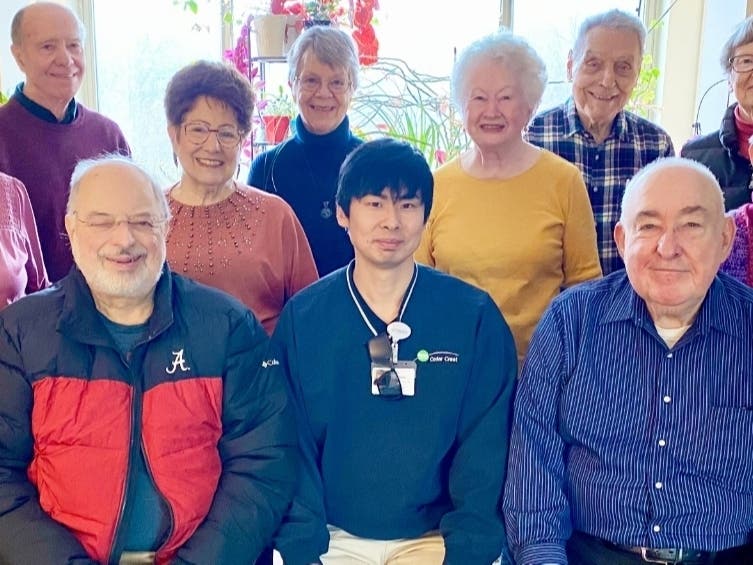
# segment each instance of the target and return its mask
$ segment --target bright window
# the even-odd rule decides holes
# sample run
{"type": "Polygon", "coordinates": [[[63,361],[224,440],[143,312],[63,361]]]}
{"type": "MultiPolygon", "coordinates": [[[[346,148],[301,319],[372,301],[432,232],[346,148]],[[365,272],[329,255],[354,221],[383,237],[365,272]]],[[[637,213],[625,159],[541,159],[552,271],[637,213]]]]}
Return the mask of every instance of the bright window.
{"type": "MultiPolygon", "coordinates": [[[[183,8],[184,3],[174,0],[131,0],[126,8],[109,0],[89,0],[93,6],[94,22],[87,22],[87,27],[95,32],[98,109],[119,123],[133,149],[135,157],[168,182],[174,181],[178,175],[173,163],[162,103],[167,81],[180,67],[198,58],[220,59],[222,51],[223,20],[221,12],[224,6],[233,5],[236,15],[247,13],[251,0],[201,0],[196,14],[183,8]]],[[[380,44],[380,56],[400,58],[419,73],[446,77],[450,73],[456,53],[473,40],[496,30],[500,22],[501,0],[465,0],[462,10],[440,9],[436,0],[380,0],[376,29],[380,44]]],[[[584,16],[604,9],[603,0],[527,0],[514,3],[512,27],[515,32],[526,37],[546,62],[551,83],[546,90],[541,108],[547,108],[564,100],[571,93],[565,74],[565,62],[579,24],[584,16]]],[[[637,0],[613,0],[610,5],[628,11],[636,11],[637,0]]],[[[442,94],[447,93],[448,83],[433,85],[442,94]]],[[[285,82],[284,70],[276,69],[278,82],[285,82]]]]}
{"type": "Polygon", "coordinates": [[[123,4],[109,0],[93,0],[95,27],[97,90],[99,110],[119,124],[132,148],[135,158],[166,183],[177,180],[178,174],[172,160],[172,151],[166,128],[163,100],[167,82],[180,67],[200,58],[219,59],[221,55],[221,34],[219,0],[204,0],[197,15],[181,9],[170,0],[130,0],[126,9],[123,4]]]}
{"type": "Polygon", "coordinates": [[[627,12],[636,13],[639,0],[612,0],[607,7],[603,0],[579,0],[568,2],[557,0],[526,0],[515,2],[512,27],[515,33],[524,36],[544,60],[547,67],[549,82],[544,94],[540,109],[545,109],[561,103],[570,95],[571,87],[567,80],[566,73],[567,56],[574,43],[578,28],[583,19],[589,15],[613,8],[621,9],[627,12]]]}

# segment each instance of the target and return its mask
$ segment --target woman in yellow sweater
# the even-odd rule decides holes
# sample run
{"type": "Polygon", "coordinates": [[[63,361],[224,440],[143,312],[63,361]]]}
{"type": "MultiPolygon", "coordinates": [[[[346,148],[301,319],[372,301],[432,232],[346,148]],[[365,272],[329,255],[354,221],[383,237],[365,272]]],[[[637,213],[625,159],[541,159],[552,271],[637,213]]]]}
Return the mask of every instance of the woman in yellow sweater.
{"type": "Polygon", "coordinates": [[[583,179],[575,166],[548,151],[536,147],[524,141],[523,134],[541,99],[547,79],[545,64],[523,39],[506,32],[499,32],[474,42],[460,54],[452,74],[452,95],[472,144],[471,148],[436,171],[434,205],[416,259],[465,280],[489,292],[506,318],[515,338],[519,359],[523,359],[535,326],[549,303],[564,287],[601,276],[596,243],[595,224],[583,179]]]}

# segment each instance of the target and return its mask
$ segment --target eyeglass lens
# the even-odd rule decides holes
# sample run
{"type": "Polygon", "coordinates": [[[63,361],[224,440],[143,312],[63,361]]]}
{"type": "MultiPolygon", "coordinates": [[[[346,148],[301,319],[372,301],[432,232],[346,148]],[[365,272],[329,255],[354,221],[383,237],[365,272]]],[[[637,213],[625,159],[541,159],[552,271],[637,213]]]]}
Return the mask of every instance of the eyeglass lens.
{"type": "Polygon", "coordinates": [[[734,70],[741,73],[753,71],[753,55],[738,55],[740,56],[735,56],[730,59],[730,62],[733,69],[734,70]]]}

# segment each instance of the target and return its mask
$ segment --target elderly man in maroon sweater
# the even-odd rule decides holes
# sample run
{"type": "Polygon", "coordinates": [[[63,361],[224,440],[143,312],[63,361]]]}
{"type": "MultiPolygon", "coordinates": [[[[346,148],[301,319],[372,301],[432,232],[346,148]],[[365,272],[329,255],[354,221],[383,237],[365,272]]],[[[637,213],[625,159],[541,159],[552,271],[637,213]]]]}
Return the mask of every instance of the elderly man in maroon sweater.
{"type": "Polygon", "coordinates": [[[0,106],[0,171],[20,179],[26,186],[36,218],[41,245],[50,280],[55,282],[66,275],[72,264],[72,258],[63,223],[71,173],[79,160],[105,153],[130,154],[130,149],[119,127],[112,121],[78,103],[74,98],[81,84],[85,68],[83,49],[84,28],[77,16],[69,9],[58,4],[43,2],[30,5],[18,11],[11,23],[12,53],[25,78],[6,105],[0,106]]]}

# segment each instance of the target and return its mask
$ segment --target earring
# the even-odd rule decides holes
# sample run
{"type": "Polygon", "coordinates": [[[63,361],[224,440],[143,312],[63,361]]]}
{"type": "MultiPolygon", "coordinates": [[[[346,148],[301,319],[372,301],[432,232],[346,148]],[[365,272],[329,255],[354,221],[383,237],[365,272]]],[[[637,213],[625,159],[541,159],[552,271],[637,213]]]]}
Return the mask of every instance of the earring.
{"type": "Polygon", "coordinates": [[[236,174],[236,180],[239,177],[240,171],[241,166],[239,162],[237,167],[236,174]]]}
{"type": "Polygon", "coordinates": [[[178,165],[178,161],[177,156],[173,151],[173,160],[174,164],[177,168],[178,165]]]}

